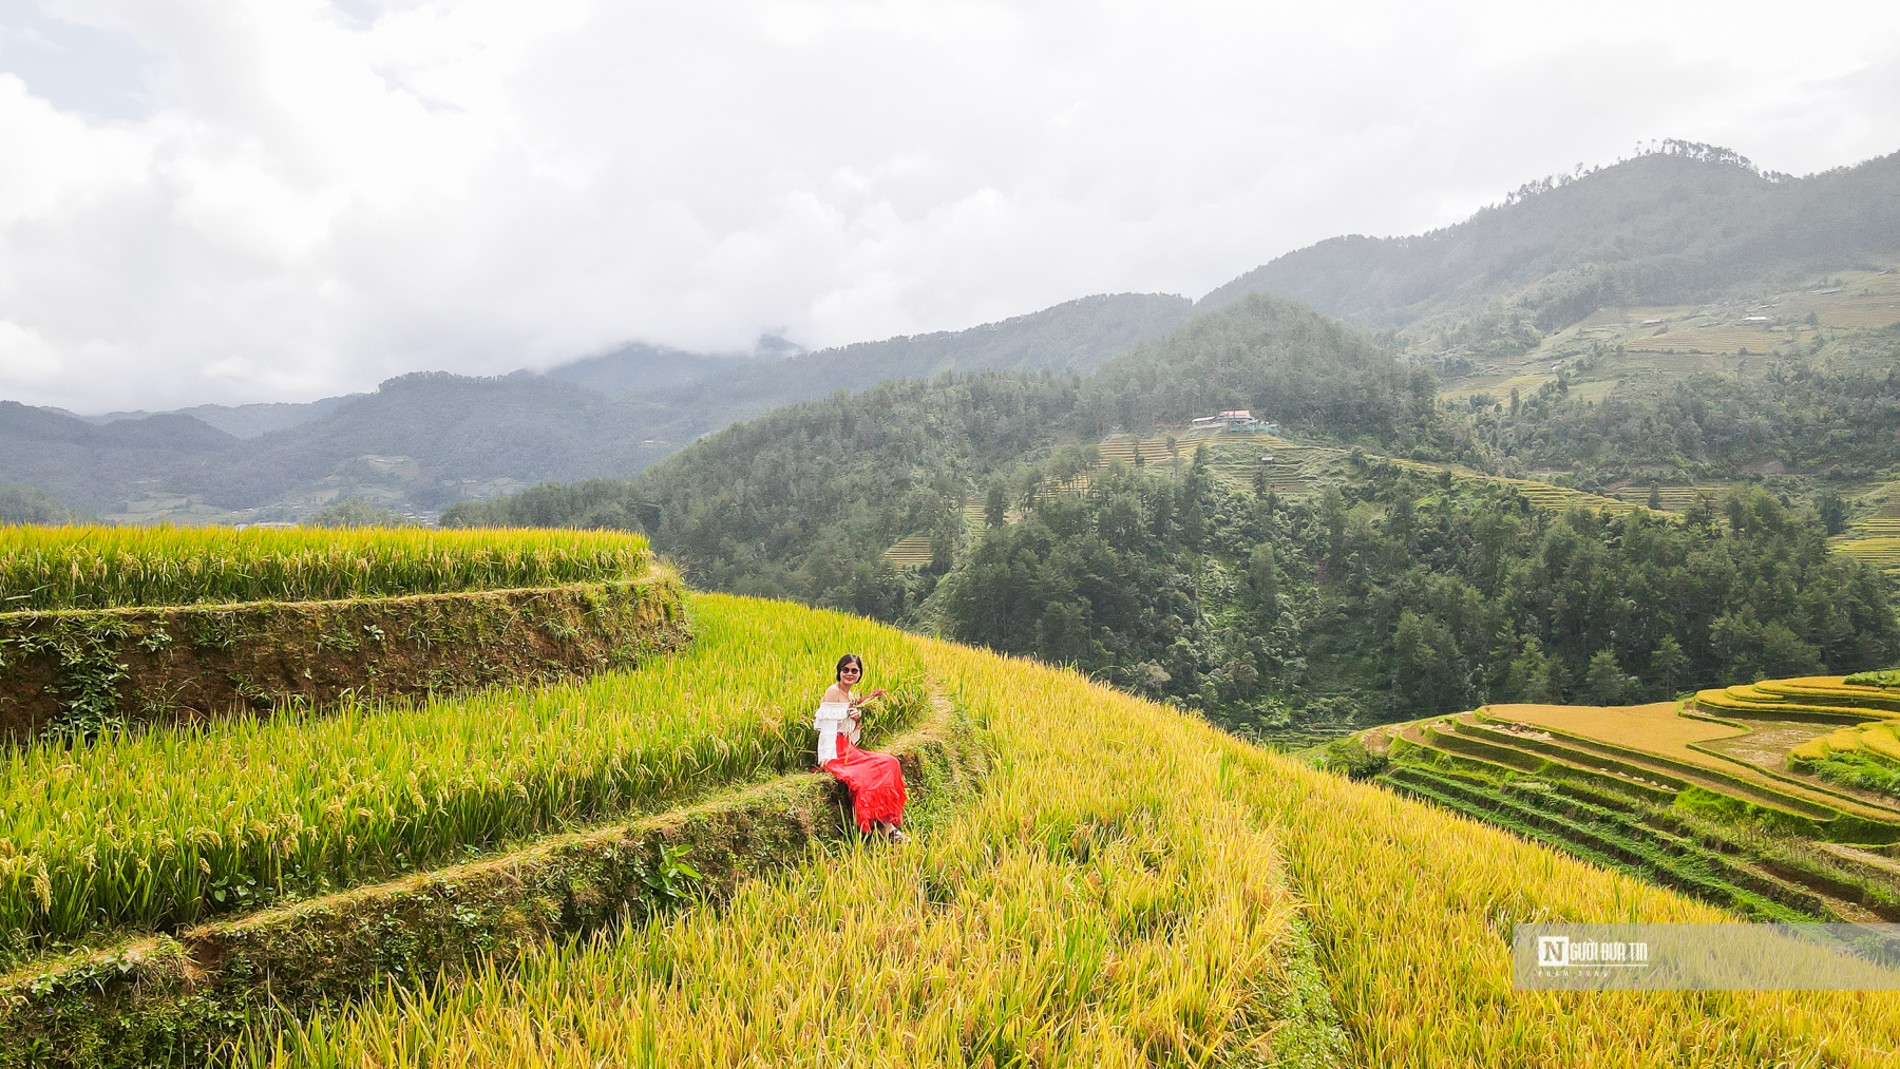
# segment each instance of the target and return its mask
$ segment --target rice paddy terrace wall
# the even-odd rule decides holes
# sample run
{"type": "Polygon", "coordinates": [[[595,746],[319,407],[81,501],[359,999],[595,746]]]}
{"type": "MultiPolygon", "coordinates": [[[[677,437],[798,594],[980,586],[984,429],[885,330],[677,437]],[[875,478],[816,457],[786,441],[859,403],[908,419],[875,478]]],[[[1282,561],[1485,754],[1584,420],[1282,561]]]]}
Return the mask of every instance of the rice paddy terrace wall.
{"type": "Polygon", "coordinates": [[[318,707],[346,697],[399,696],[578,675],[676,647],[686,639],[679,578],[636,536],[591,533],[374,531],[338,532],[0,527],[0,604],[14,609],[0,614],[0,739],[85,736],[113,728],[177,722],[283,705],[318,707]]]}

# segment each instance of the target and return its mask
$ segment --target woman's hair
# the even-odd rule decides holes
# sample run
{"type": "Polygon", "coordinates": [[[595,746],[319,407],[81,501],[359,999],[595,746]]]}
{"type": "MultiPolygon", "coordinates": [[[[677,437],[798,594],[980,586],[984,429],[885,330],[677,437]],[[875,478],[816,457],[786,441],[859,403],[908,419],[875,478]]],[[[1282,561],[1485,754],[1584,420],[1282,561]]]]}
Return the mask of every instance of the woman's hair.
{"type": "Polygon", "coordinates": [[[859,670],[861,678],[863,673],[863,663],[861,658],[853,653],[847,653],[837,661],[835,679],[841,682],[843,669],[848,665],[855,665],[859,670]]]}

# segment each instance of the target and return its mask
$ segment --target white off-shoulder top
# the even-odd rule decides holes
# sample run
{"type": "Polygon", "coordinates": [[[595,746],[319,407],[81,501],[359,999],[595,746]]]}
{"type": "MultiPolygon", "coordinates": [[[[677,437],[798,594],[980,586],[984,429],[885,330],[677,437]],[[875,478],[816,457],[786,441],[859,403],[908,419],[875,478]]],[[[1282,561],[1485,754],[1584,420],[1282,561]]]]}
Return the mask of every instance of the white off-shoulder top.
{"type": "Polygon", "coordinates": [[[821,767],[838,757],[837,738],[841,734],[855,744],[860,740],[859,721],[851,716],[851,708],[848,702],[822,702],[817,708],[813,725],[818,734],[817,755],[818,763],[821,767]]]}

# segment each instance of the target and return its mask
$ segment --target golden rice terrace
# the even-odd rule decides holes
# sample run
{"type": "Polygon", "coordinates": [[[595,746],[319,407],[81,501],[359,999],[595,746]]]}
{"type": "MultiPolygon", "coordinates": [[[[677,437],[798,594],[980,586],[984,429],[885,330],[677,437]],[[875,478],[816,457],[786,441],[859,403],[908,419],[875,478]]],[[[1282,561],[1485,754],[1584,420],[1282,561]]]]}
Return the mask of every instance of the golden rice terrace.
{"type": "MultiPolygon", "coordinates": [[[[1767,865],[1677,881],[1629,862],[1642,816],[1611,803],[1734,781],[1732,799],[1840,833],[1811,840],[1880,859],[1892,806],[1814,774],[1726,765],[1709,751],[1736,731],[1707,719],[1655,737],[1637,713],[1595,735],[1547,710],[1503,710],[1410,734],[1410,798],[1253,748],[1188,715],[1096,686],[1078,675],[784,603],[689,594],[678,608],[693,637],[575,678],[511,683],[454,693],[278,706],[18,743],[0,759],[0,1066],[621,1066],[854,1065],[1239,1066],[1889,1066],[1900,1039],[1900,1004],[1886,994],[1708,992],[1604,996],[1513,990],[1509,935],[1514,924],[1565,920],[1723,922],[1750,916],[1815,917],[1848,894],[1774,881],[1767,865]],[[860,840],[834,782],[812,771],[810,713],[839,653],[858,652],[892,700],[866,720],[866,744],[898,754],[912,789],[907,846],[860,840]],[[1593,772],[1564,812],[1531,813],[1530,790],[1505,778],[1546,758],[1593,772]],[[1493,804],[1518,806],[1524,829],[1599,828],[1596,854],[1579,858],[1459,814],[1493,804]]],[[[1712,801],[1665,833],[1685,852],[1723,809],[1712,801]]],[[[1787,702],[1835,708],[1805,684],[1787,702]]]]}

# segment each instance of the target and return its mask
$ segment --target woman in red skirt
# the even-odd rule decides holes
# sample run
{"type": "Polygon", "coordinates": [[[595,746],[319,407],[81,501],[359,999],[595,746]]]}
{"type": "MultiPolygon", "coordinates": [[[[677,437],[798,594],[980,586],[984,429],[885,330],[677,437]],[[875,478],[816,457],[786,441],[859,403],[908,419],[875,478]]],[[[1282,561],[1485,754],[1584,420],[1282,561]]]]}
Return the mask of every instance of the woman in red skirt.
{"type": "Polygon", "coordinates": [[[855,818],[861,832],[869,834],[874,828],[892,841],[907,842],[907,837],[899,828],[907,798],[902,774],[896,756],[858,749],[860,708],[884,695],[881,689],[861,699],[853,693],[863,674],[863,662],[856,654],[845,654],[837,663],[836,682],[826,690],[813,722],[818,734],[818,764],[850,788],[855,818]]]}

